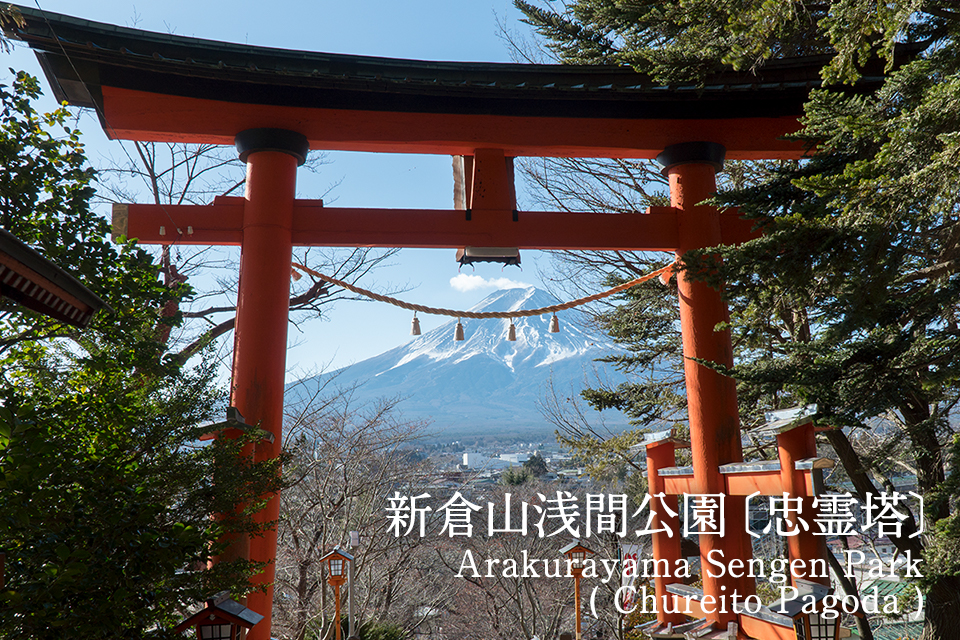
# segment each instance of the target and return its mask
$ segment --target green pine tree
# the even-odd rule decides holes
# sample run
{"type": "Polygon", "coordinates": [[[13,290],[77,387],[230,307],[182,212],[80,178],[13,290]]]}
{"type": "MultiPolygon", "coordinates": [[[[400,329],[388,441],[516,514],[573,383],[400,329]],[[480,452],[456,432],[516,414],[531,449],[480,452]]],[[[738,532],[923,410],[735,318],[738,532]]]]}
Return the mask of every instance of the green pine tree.
{"type": "Polygon", "coordinates": [[[70,127],[66,110],[41,115],[31,107],[40,87],[35,78],[19,73],[11,86],[0,88],[0,225],[78,278],[113,309],[100,312],[86,330],[79,330],[2,301],[0,332],[0,550],[6,553],[5,587],[0,593],[0,638],[173,638],[170,630],[188,608],[222,588],[241,596],[255,567],[245,561],[221,563],[213,570],[202,571],[227,535],[256,530],[250,515],[264,493],[277,489],[277,464],[253,465],[238,457],[244,440],[201,446],[202,423],[222,419],[223,406],[208,365],[185,369],[167,356],[163,325],[179,319],[160,317],[165,304],[189,294],[188,289],[164,287],[149,255],[132,244],[111,244],[108,223],[89,209],[95,175],[87,166],[78,132],[70,127]]]}
{"type": "MultiPolygon", "coordinates": [[[[817,150],[809,162],[766,167],[760,181],[721,193],[718,203],[735,206],[764,225],[765,237],[736,248],[722,248],[723,268],[716,270],[715,250],[686,257],[689,273],[715,273],[714,284],[725,281],[738,364],[730,373],[737,379],[745,425],[761,410],[805,401],[820,404],[823,423],[848,428],[825,433],[861,499],[889,486],[883,479],[892,458],[897,467],[912,469],[925,500],[925,535],[909,538],[920,514],[908,520],[895,545],[924,557],[926,620],[922,640],[957,637],[960,606],[960,542],[956,508],[958,479],[949,461],[959,445],[951,421],[958,396],[958,306],[960,302],[958,160],[960,125],[960,83],[957,79],[959,14],[952,6],[896,2],[879,5],[859,0],[821,3],[720,3],[713,0],[627,3],[583,0],[568,3],[561,13],[518,1],[529,22],[548,39],[563,62],[621,62],[662,81],[700,79],[726,65],[748,71],[770,58],[823,52],[829,61],[822,74],[830,87],[812,93],[800,138],[817,150]],[[884,86],[872,95],[848,95],[838,83],[855,81],[864,65],[878,58],[887,65],[884,86]],[[851,430],[866,430],[885,423],[881,447],[867,452],[849,437],[851,430]],[[912,62],[894,55],[898,43],[913,55],[912,62]]],[[[609,327],[630,347],[632,363],[658,353],[656,342],[629,318],[647,292],[638,291],[631,302],[608,316],[609,327]]],[[[629,387],[586,393],[594,405],[624,408],[639,420],[670,407],[629,387]]]]}

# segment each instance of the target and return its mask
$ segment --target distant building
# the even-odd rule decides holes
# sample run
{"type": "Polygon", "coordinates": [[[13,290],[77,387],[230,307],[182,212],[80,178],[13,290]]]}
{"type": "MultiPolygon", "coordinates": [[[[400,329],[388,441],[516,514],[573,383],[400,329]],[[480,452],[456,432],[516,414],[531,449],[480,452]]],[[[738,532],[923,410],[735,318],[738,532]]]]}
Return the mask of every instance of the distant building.
{"type": "Polygon", "coordinates": [[[463,454],[463,465],[471,469],[482,468],[489,459],[491,459],[483,454],[475,452],[467,452],[463,454]]]}
{"type": "Polygon", "coordinates": [[[491,458],[483,454],[474,452],[468,452],[463,454],[463,466],[472,470],[480,470],[484,469],[491,470],[499,470],[509,467],[512,463],[501,458],[491,458]]]}

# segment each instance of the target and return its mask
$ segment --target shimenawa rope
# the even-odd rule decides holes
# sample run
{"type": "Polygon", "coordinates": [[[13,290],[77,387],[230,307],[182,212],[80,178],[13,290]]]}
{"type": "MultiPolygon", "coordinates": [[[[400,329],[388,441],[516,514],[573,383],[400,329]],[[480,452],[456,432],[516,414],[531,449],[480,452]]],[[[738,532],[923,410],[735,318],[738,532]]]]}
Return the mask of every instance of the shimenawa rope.
{"type": "Polygon", "coordinates": [[[401,308],[421,313],[471,319],[532,317],[569,309],[608,297],[659,276],[664,280],[674,271],[675,262],[660,269],[602,292],[560,304],[535,309],[500,312],[472,312],[430,307],[406,302],[395,298],[384,296],[318,272],[298,263],[293,263],[291,266],[319,279],[380,302],[384,302],[401,308]]]}

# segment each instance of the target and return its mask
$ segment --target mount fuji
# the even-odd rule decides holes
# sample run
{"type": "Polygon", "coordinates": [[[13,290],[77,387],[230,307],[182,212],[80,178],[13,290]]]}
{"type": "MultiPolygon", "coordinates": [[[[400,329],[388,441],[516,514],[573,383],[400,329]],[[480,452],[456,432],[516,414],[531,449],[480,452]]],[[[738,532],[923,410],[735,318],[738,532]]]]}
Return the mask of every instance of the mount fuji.
{"type": "MultiPolygon", "coordinates": [[[[463,319],[465,341],[455,341],[455,319],[403,345],[339,370],[299,381],[287,387],[287,404],[303,399],[336,375],[334,385],[344,389],[358,384],[352,401],[362,402],[384,397],[403,397],[399,407],[405,419],[430,421],[429,431],[438,436],[489,435],[547,436],[554,428],[541,414],[538,405],[552,387],[562,396],[576,395],[582,387],[601,376],[607,383],[616,384],[624,379],[610,367],[594,359],[622,350],[602,334],[587,333],[576,324],[570,312],[559,312],[560,333],[549,333],[549,315],[515,319],[517,341],[507,341],[509,319],[463,319]]],[[[536,309],[558,304],[559,300],[544,291],[532,287],[500,290],[488,296],[469,311],[510,311],[536,309]]],[[[624,427],[628,423],[624,416],[603,414],[607,427],[624,427]]]]}

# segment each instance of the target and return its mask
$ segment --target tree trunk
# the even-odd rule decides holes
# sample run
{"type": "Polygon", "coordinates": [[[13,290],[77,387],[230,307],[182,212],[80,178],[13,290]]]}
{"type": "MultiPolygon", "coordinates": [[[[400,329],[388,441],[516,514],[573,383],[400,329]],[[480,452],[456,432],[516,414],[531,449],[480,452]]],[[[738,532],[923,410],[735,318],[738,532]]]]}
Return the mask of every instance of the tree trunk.
{"type": "Polygon", "coordinates": [[[945,576],[938,579],[927,591],[925,609],[925,624],[919,640],[960,640],[960,577],[954,576],[945,576]]]}
{"type": "MultiPolygon", "coordinates": [[[[910,396],[905,399],[899,408],[905,424],[915,458],[918,490],[924,497],[937,488],[945,479],[944,463],[941,446],[933,424],[931,424],[930,405],[922,401],[918,394],[906,394],[910,396]]],[[[928,517],[935,521],[949,516],[949,504],[944,500],[939,507],[928,508],[928,517]]]]}
{"type": "Polygon", "coordinates": [[[298,599],[296,619],[296,640],[305,640],[309,601],[307,590],[307,586],[308,570],[310,563],[300,563],[298,569],[299,577],[297,589],[297,595],[298,599]]]}
{"type": "MultiPolygon", "coordinates": [[[[849,577],[844,573],[843,568],[832,551],[828,547],[827,554],[827,560],[843,590],[845,594],[855,596],[858,601],[862,601],[858,586],[853,579],[849,577]]],[[[866,616],[856,616],[855,621],[861,640],[874,640],[874,638],[869,620],[866,616]]]]}
{"type": "MultiPolygon", "coordinates": [[[[853,484],[861,502],[865,502],[868,494],[879,495],[878,491],[869,476],[858,454],[843,431],[839,429],[825,431],[827,438],[836,453],[845,471],[853,484]]],[[[923,550],[920,537],[909,538],[916,530],[915,522],[909,519],[903,523],[902,531],[900,536],[890,536],[891,541],[901,553],[909,552],[915,557],[921,557],[923,550]]]]}

